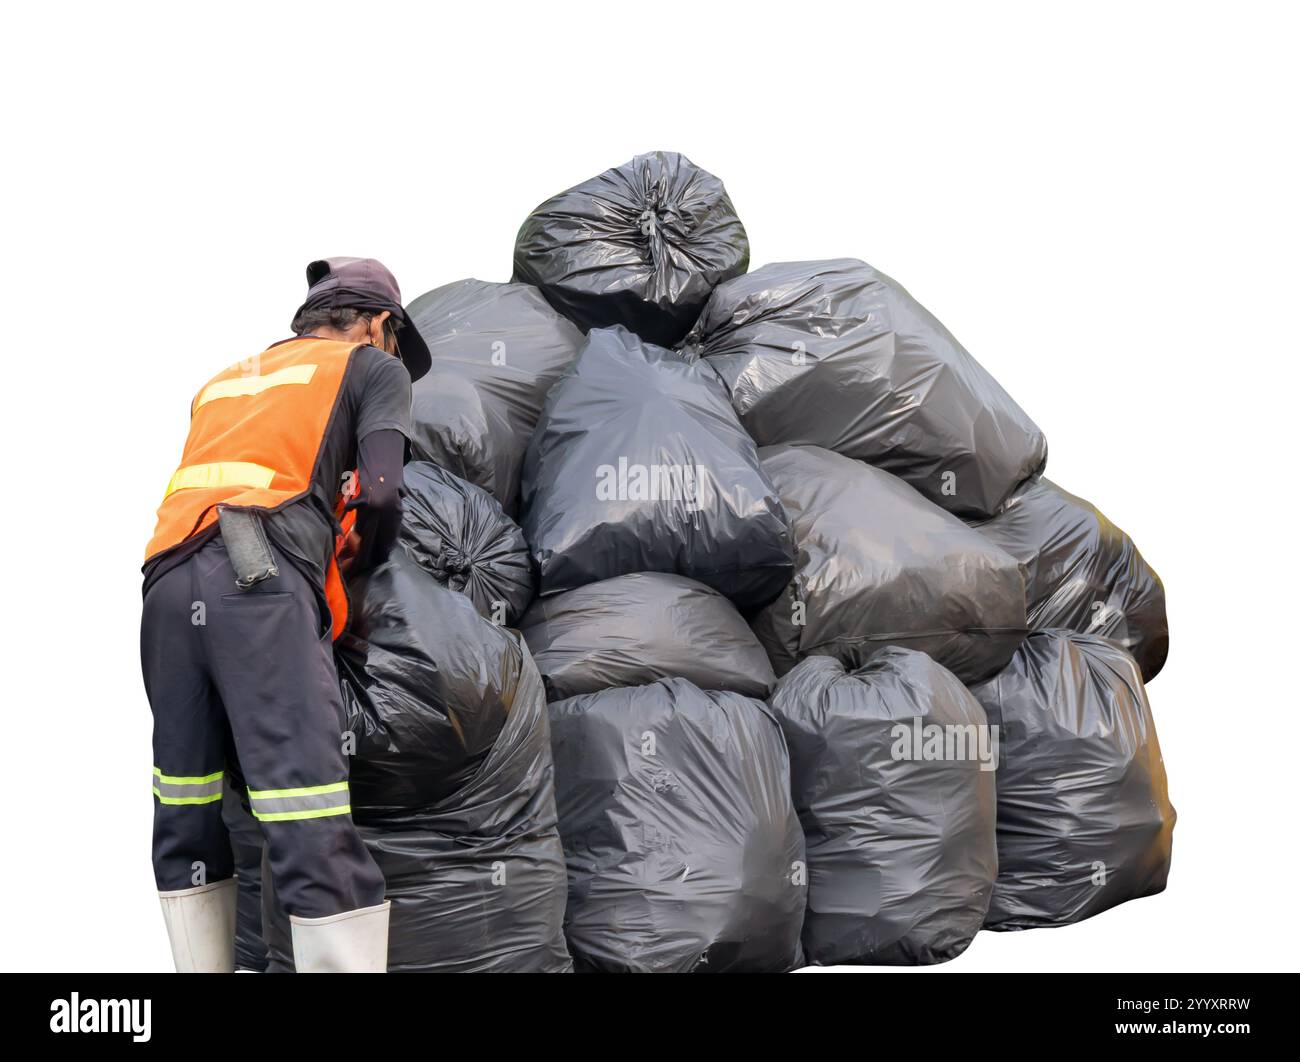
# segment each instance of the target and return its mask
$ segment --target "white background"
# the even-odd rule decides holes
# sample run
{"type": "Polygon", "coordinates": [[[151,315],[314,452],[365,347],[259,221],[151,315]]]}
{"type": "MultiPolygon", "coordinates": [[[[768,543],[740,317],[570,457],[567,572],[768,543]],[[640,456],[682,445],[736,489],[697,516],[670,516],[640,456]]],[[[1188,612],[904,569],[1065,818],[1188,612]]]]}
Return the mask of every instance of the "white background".
{"type": "Polygon", "coordinates": [[[1094,501],[1132,536],[1166,582],[1173,651],[1151,692],[1178,818],[1169,890],[1070,928],[980,937],[948,970],[1140,970],[1296,967],[1296,494],[1297,128],[1296,27],[1282,5],[1226,4],[798,4],[606,3],[578,4],[120,4],[6,5],[3,21],[3,231],[5,520],[0,521],[4,572],[3,969],[166,969],[170,960],[150,871],[150,719],[138,672],[139,566],[161,493],[181,453],[192,392],[217,370],[285,336],[312,257],[376,255],[395,271],[408,298],[462,276],[507,280],[517,225],[543,198],[647,149],[677,149],[723,178],[750,233],[753,262],[860,256],[900,280],[955,333],[1048,433],[1052,479],[1094,501]]]}

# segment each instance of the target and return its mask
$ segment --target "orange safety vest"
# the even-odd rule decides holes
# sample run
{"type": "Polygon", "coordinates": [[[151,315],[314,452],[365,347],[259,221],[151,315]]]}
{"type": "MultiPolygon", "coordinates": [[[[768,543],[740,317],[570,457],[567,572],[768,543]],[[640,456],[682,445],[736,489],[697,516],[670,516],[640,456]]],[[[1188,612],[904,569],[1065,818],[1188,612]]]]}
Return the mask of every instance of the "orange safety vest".
{"type": "MultiPolygon", "coordinates": [[[[310,489],[324,438],[333,420],[349,361],[358,344],[307,337],[283,342],[265,350],[249,362],[236,364],[218,374],[195,396],[191,413],[191,427],[180,465],[167,487],[153,538],[146,549],[146,561],[196,535],[217,521],[217,504],[272,511],[303,497],[310,489]]],[[[348,599],[336,557],[355,521],[355,513],[342,514],[348,499],[339,487],[334,513],[342,528],[327,568],[325,594],[330,608],[334,640],[341,635],[348,621],[348,599]]]]}

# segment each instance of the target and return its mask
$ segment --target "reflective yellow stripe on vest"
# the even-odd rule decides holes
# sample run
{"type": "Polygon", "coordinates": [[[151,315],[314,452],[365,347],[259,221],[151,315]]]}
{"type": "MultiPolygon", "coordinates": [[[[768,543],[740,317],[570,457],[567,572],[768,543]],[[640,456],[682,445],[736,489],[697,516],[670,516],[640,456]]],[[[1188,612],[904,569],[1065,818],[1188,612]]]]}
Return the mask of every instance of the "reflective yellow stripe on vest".
{"type": "Polygon", "coordinates": [[[204,776],[171,776],[163,774],[156,765],[153,769],[153,793],[163,805],[197,805],[213,803],[222,799],[224,772],[220,771],[204,776]]]}
{"type": "Polygon", "coordinates": [[[205,387],[194,405],[194,411],[211,401],[229,398],[254,396],[271,388],[288,385],[305,385],[311,381],[317,369],[316,364],[302,364],[284,368],[264,375],[249,375],[214,382],[205,387]]]}
{"type": "Polygon", "coordinates": [[[268,822],[308,819],[348,814],[351,810],[349,789],[347,781],[343,781],[319,786],[263,791],[248,790],[252,814],[260,821],[268,822]]]}
{"type": "Polygon", "coordinates": [[[218,462],[181,467],[176,471],[168,485],[165,497],[169,496],[177,490],[220,487],[242,487],[256,489],[264,489],[270,486],[276,474],[274,470],[258,464],[246,462],[218,462]]]}

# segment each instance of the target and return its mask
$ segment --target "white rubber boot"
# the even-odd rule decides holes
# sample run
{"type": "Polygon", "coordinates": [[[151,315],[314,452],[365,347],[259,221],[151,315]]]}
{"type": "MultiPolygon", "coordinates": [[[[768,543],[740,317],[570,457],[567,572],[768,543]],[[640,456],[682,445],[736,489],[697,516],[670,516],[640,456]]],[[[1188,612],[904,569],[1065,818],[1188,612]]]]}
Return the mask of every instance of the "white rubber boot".
{"type": "Polygon", "coordinates": [[[387,967],[388,937],[390,902],[385,900],[381,905],[344,912],[331,916],[310,919],[291,916],[292,945],[297,973],[386,973],[387,967]]]}
{"type": "Polygon", "coordinates": [[[232,878],[190,889],[159,893],[164,918],[168,932],[175,966],[177,973],[232,973],[234,969],[234,950],[236,913],[237,881],[232,878]]]}

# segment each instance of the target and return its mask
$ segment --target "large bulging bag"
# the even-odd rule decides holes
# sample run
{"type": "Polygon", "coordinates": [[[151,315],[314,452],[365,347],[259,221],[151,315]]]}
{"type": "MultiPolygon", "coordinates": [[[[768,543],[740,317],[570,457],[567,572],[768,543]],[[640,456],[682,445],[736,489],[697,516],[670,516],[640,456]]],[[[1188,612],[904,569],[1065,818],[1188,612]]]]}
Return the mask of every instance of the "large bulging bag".
{"type": "Polygon", "coordinates": [[[639,156],[545,201],[530,214],[518,232],[514,254],[514,279],[537,286],[554,307],[585,330],[622,324],[650,342],[666,346],[679,342],[691,327],[716,284],[746,271],[750,251],[745,231],[720,180],[675,152],[654,152],[639,156]]]}
{"type": "Polygon", "coordinates": [[[784,676],[770,702],[789,746],[793,798],[805,834],[809,880],[808,906],[802,937],[807,960],[814,964],[912,965],[944,962],[962,953],[983,924],[997,872],[995,771],[996,745],[981,706],[956,677],[922,653],[889,647],[852,672],[830,657],[811,657],[784,676]]]}
{"type": "Polygon", "coordinates": [[[578,969],[611,972],[779,972],[800,965],[799,935],[806,897],[803,839],[790,798],[788,757],[779,726],[763,702],[732,693],[702,691],[681,678],[554,701],[550,709],[561,833],[570,876],[565,931],[578,969]]]}
{"type": "Polygon", "coordinates": [[[780,676],[808,655],[830,655],[855,668],[889,645],[923,651],[967,683],[989,677],[1004,667],[1026,633],[1024,578],[1017,561],[949,513],[930,503],[905,482],[879,469],[818,447],[780,446],[760,449],[760,457],[792,523],[796,547],[796,572],[783,594],[756,615],[752,625],[780,676]]]}
{"type": "Polygon", "coordinates": [[[686,341],[686,350],[706,357],[724,379],[744,426],[759,444],[814,444],[871,463],[906,480],[929,500],[960,516],[985,517],[994,514],[1018,484],[1044,467],[1048,451],[1043,433],[955,338],[895,281],[856,259],[772,264],[718,286],[686,341]]]}
{"type": "Polygon", "coordinates": [[[405,311],[428,345],[432,358],[432,371],[412,386],[412,448],[414,457],[433,462],[492,493],[512,516],[516,510],[520,462],[548,391],[576,355],[583,338],[578,328],[551,308],[537,290],[529,285],[468,279],[442,286],[415,299],[405,311]]]}
{"type": "Polygon", "coordinates": [[[715,374],[705,365],[688,363],[670,351],[644,343],[624,328],[592,330],[582,353],[550,393],[525,459],[521,522],[539,573],[539,592],[546,594],[644,570],[676,573],[712,586],[742,608],[771,601],[789,579],[792,563],[791,537],[783,509],[715,374]]]}
{"type": "Polygon", "coordinates": [[[399,537],[408,553],[443,585],[468,596],[480,614],[498,624],[514,625],[532,600],[534,581],[527,543],[520,528],[504,512],[499,502],[488,492],[429,462],[410,462],[405,468],[404,517],[399,537]]]}
{"type": "MultiPolygon", "coordinates": [[[[338,643],[339,671],[355,748],[350,777],[352,816],[384,876],[391,909],[389,968],[390,972],[565,972],[573,967],[564,944],[565,866],[556,823],[553,773],[543,682],[520,638],[480,617],[468,597],[445,588],[399,545],[385,564],[352,584],[353,625],[338,643]]],[[[288,921],[272,890],[263,888],[271,970],[293,969],[288,921]]]]}
{"type": "Polygon", "coordinates": [[[645,685],[660,678],[682,677],[705,690],[725,690],[762,698],[769,694],[776,680],[766,653],[734,606],[714,589],[676,574],[643,572],[616,577],[535,601],[519,626],[545,682],[549,701],[616,687],[645,685]]]}
{"type": "Polygon", "coordinates": [[[1091,504],[1042,477],[1022,485],[998,516],[973,526],[1024,565],[1027,575],[1028,622],[1032,629],[1067,629],[1106,637],[1122,645],[1138,662],[1145,682],[1150,682],[1162,668],[1168,655],[1169,636],[1163,583],[1127,535],[1091,504]]]}
{"type": "Polygon", "coordinates": [[[373,814],[400,819],[407,808],[422,808],[459,791],[488,757],[506,721],[522,668],[522,650],[508,631],[481,618],[469,598],[445,588],[399,544],[386,563],[352,584],[353,608],[350,627],[336,645],[336,658],[358,745],[350,778],[354,804],[369,808],[373,814]]]}
{"type": "Polygon", "coordinates": [[[1000,734],[997,801],[999,871],[986,924],[991,929],[1010,930],[1075,923],[1126,901],[1163,891],[1168,875],[1176,815],[1168,797],[1167,780],[1154,723],[1137,664],[1122,648],[1105,638],[1066,631],[1033,631],[1002,674],[972,689],[1000,734]]]}

